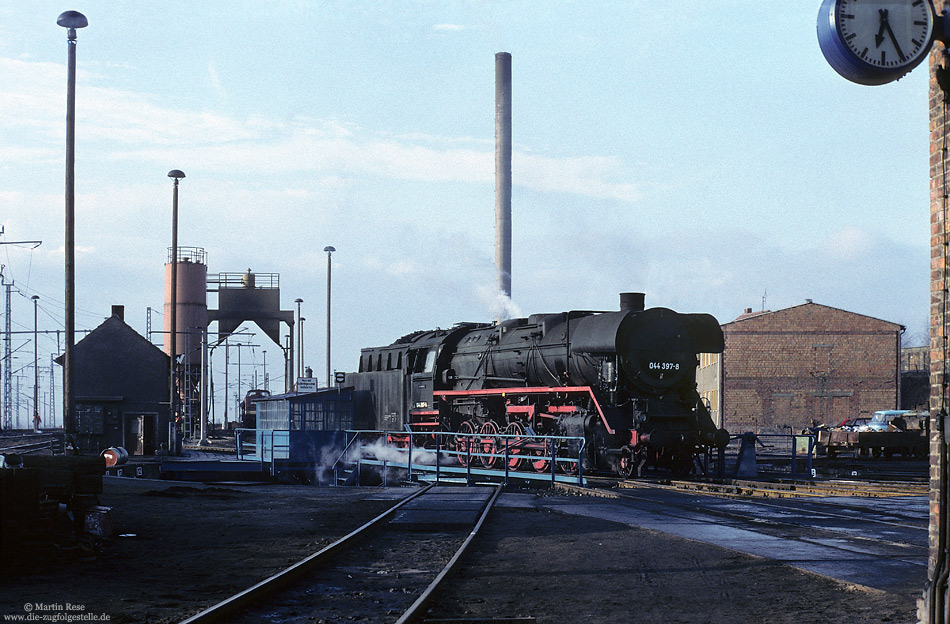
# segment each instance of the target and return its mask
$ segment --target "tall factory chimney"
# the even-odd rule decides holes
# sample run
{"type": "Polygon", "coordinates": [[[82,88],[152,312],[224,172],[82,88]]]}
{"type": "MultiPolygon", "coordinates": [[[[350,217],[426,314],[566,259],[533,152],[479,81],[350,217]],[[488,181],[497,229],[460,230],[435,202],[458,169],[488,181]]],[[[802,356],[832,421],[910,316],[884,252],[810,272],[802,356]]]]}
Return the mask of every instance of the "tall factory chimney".
{"type": "Polygon", "coordinates": [[[512,146],[512,125],[511,54],[506,52],[500,52],[495,54],[495,136],[496,140],[495,157],[495,259],[497,271],[498,290],[507,297],[511,298],[511,199],[512,177],[511,168],[512,146]]]}

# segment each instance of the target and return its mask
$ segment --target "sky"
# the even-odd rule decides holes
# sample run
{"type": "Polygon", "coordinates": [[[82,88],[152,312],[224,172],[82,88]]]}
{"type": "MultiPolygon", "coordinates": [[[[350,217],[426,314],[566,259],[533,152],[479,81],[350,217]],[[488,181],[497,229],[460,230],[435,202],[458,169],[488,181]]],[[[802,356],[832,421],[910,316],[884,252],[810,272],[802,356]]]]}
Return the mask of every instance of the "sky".
{"type": "MultiPolygon", "coordinates": [[[[695,3],[487,0],[216,2],[81,0],[69,4],[0,0],[0,243],[4,282],[12,284],[13,367],[25,415],[33,384],[33,295],[37,295],[41,402],[61,410],[61,397],[48,395],[49,356],[62,350],[54,332],[64,327],[66,31],[55,23],[60,12],[72,9],[87,15],[89,26],[78,31],[76,107],[76,330],[94,329],[120,304],[127,322],[142,334],[162,327],[164,265],[171,244],[172,168],[186,172],[180,188],[178,245],[205,249],[209,273],[279,273],[283,310],[303,299],[304,357],[322,384],[326,373],[326,246],[332,245],[332,369],[355,371],[361,347],[385,345],[412,331],[494,319],[502,308],[515,316],[580,309],[617,310],[621,291],[645,292],[647,306],[710,313],[726,324],[748,308],[776,310],[812,301],[905,325],[905,344],[926,344],[929,312],[929,161],[926,63],[896,83],[871,88],[846,82],[824,61],[815,35],[819,1],[786,3],[734,0],[695,3]],[[513,228],[512,299],[505,303],[494,288],[494,55],[512,54],[513,228]]],[[[231,349],[228,397],[262,384],[265,358],[271,391],[283,390],[280,348],[252,325],[242,337],[242,367],[231,349]]],[[[224,408],[224,348],[216,350],[213,365],[218,423],[224,408]]]]}

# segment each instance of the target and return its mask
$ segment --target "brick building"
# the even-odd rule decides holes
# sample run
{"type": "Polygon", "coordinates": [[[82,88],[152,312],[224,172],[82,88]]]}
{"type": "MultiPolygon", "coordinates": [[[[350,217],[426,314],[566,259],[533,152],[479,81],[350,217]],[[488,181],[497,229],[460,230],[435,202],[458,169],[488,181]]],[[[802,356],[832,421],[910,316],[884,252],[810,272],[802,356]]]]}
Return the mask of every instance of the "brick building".
{"type": "Polygon", "coordinates": [[[921,347],[908,347],[902,348],[902,357],[901,370],[904,372],[915,371],[930,372],[930,346],[923,346],[921,347]]]}
{"type": "MultiPolygon", "coordinates": [[[[76,427],[76,441],[81,453],[94,454],[113,446],[124,446],[131,455],[151,455],[163,447],[167,449],[169,436],[168,383],[169,357],[124,322],[124,307],[113,305],[113,315],[75,344],[76,362],[74,372],[76,427]]],[[[56,360],[62,366],[63,355],[56,360]]]]}
{"type": "MultiPolygon", "coordinates": [[[[932,623],[944,620],[941,608],[950,598],[945,573],[949,565],[946,540],[948,520],[945,505],[947,490],[950,486],[947,474],[948,455],[939,415],[947,412],[950,387],[950,380],[946,379],[947,365],[950,354],[950,320],[947,313],[950,308],[950,224],[947,219],[950,208],[950,157],[948,153],[948,120],[950,116],[950,106],[937,80],[937,70],[950,66],[946,58],[947,47],[936,42],[929,61],[929,124],[930,136],[929,155],[930,200],[929,211],[931,228],[930,237],[931,259],[930,292],[931,296],[930,333],[931,337],[930,378],[931,383],[930,410],[933,415],[930,460],[930,505],[928,585],[925,592],[926,602],[922,621],[932,623]]],[[[933,4],[938,16],[950,7],[945,0],[935,0],[933,4]]]]}
{"type": "Polygon", "coordinates": [[[823,423],[833,424],[884,409],[896,409],[900,401],[901,325],[814,303],[809,300],[804,304],[777,311],[753,312],[749,309],[732,322],[724,324],[725,349],[721,357],[702,358],[697,380],[715,380],[719,388],[700,381],[699,392],[708,401],[713,412],[721,417],[720,424],[732,432],[778,433],[823,423]]]}
{"type": "Polygon", "coordinates": [[[929,411],[930,403],[930,346],[922,347],[906,347],[902,349],[901,380],[901,402],[900,409],[904,409],[922,412],[929,411]]]}

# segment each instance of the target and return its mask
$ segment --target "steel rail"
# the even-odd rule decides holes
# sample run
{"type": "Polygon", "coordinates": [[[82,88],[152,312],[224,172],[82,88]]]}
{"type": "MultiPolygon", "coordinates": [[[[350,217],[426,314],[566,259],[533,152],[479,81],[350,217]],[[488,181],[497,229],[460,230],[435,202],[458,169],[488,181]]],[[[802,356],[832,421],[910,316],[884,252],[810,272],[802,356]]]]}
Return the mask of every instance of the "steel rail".
{"type": "Polygon", "coordinates": [[[841,481],[820,483],[775,483],[741,480],[734,480],[724,483],[672,480],[666,485],[648,481],[623,481],[618,486],[623,488],[649,487],[671,489],[696,493],[739,497],[790,498],[839,496],[869,498],[886,498],[891,497],[925,495],[930,490],[917,484],[911,485],[896,483],[841,481]]]}
{"type": "MultiPolygon", "coordinates": [[[[894,527],[918,531],[926,531],[928,527],[916,525],[877,519],[866,515],[860,519],[850,515],[815,509],[808,509],[806,513],[827,518],[850,520],[859,520],[870,524],[894,527]]],[[[763,507],[789,511],[789,507],[780,503],[777,498],[771,502],[761,499],[745,497],[744,502],[750,506],[763,507]]],[[[655,500],[632,494],[618,491],[617,498],[645,501],[656,503],[655,500]]],[[[718,510],[709,510],[709,514],[725,517],[744,519],[746,515],[718,510]]],[[[676,502],[666,501],[661,504],[668,507],[681,509],[692,510],[693,506],[687,502],[676,502]]],[[[671,490],[669,486],[650,484],[642,484],[643,488],[671,490]]],[[[717,496],[712,494],[690,491],[681,491],[684,495],[717,496]]],[[[782,524],[790,526],[801,526],[793,522],[772,520],[770,524],[782,524]]],[[[897,543],[878,539],[870,540],[884,543],[897,543]]],[[[802,514],[806,511],[799,509],[791,510],[802,514]]],[[[869,538],[857,537],[854,539],[871,539],[869,538]]],[[[735,496],[727,496],[727,498],[735,498],[735,496]]]]}
{"type": "Polygon", "coordinates": [[[48,450],[53,442],[53,438],[42,441],[0,448],[0,454],[3,454],[11,452],[16,452],[19,454],[24,454],[35,451],[48,450]]]}
{"type": "Polygon", "coordinates": [[[214,605],[203,611],[180,622],[180,624],[203,624],[222,621],[248,606],[294,581],[340,551],[345,549],[355,538],[381,526],[386,519],[406,504],[425,493],[436,484],[431,484],[406,497],[391,508],[328,546],[264,580],[214,605]]]}
{"type": "Polygon", "coordinates": [[[475,525],[454,555],[432,582],[396,622],[396,624],[412,624],[418,621],[423,615],[425,609],[442,583],[453,570],[483,525],[489,513],[493,508],[503,488],[501,484],[495,484],[495,492],[483,511],[475,525]]]}

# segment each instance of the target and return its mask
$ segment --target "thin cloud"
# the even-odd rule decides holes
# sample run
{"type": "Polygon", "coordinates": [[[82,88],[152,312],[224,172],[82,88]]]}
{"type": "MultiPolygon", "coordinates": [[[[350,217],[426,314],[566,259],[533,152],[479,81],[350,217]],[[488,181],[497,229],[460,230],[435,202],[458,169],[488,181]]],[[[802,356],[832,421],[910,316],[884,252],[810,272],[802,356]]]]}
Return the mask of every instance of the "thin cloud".
{"type": "MultiPolygon", "coordinates": [[[[162,105],[155,96],[87,85],[77,113],[84,141],[99,143],[86,153],[107,161],[201,162],[201,167],[227,173],[257,172],[278,173],[317,172],[332,179],[362,174],[399,180],[490,184],[494,180],[493,147],[477,147],[469,137],[433,137],[422,135],[390,137],[335,120],[307,119],[273,120],[260,116],[239,119],[208,111],[177,110],[162,105]]],[[[559,158],[517,151],[513,154],[514,184],[542,193],[565,193],[588,197],[635,201],[639,196],[628,168],[617,158],[587,155],[559,158]]],[[[34,154],[44,160],[61,151],[62,115],[61,65],[0,59],[0,72],[12,75],[0,88],[0,129],[11,126],[38,128],[49,139],[50,152],[43,148],[34,154]]],[[[21,154],[27,148],[17,146],[13,137],[2,149],[10,158],[21,154]]],[[[214,66],[209,64],[210,80],[219,84],[214,66]]]]}
{"type": "Polygon", "coordinates": [[[225,94],[220,78],[215,65],[211,62],[208,67],[209,78],[213,89],[215,91],[219,98],[223,98],[225,94]]]}

